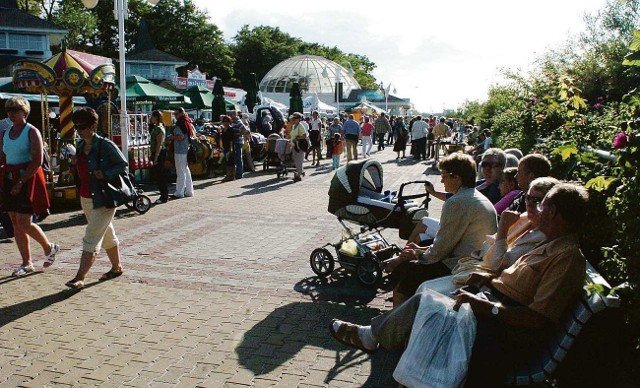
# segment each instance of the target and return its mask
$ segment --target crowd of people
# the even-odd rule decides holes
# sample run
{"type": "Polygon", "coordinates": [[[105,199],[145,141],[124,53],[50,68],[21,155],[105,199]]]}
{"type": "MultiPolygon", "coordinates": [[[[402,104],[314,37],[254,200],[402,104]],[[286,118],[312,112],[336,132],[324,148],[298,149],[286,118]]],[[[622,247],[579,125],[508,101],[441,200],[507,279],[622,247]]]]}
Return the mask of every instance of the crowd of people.
{"type": "MultiPolygon", "coordinates": [[[[507,359],[521,356],[524,351],[536,347],[547,337],[565,309],[579,294],[585,276],[585,260],[580,251],[577,237],[586,218],[588,196],[584,187],[550,178],[551,164],[542,154],[523,155],[519,150],[494,148],[489,129],[481,132],[473,123],[448,125],[446,118],[416,116],[406,125],[403,117],[363,117],[361,124],[352,116],[334,118],[330,125],[315,112],[307,119],[297,111],[289,117],[289,124],[282,136],[288,139],[295,168],[294,181],[302,180],[304,160],[312,157],[312,166],[319,166],[323,156],[331,157],[333,169],[339,168],[344,150],[347,162],[370,156],[375,141],[380,152],[392,144],[398,159],[404,156],[405,147],[410,143],[415,160],[436,159],[444,191],[439,191],[428,182],[423,189],[431,196],[444,201],[440,219],[425,218],[418,222],[400,254],[381,263],[382,269],[391,275],[393,308],[362,326],[334,319],[329,328],[334,338],[342,343],[370,353],[380,348],[401,349],[407,344],[421,303],[428,303],[419,296],[426,288],[454,297],[456,308],[468,303],[477,320],[477,331],[467,374],[467,386],[493,386],[501,383],[507,359]],[[445,137],[468,146],[442,157],[431,146],[445,137]]],[[[49,240],[33,216],[46,213],[49,207],[43,172],[43,142],[38,130],[26,122],[30,109],[28,102],[19,96],[7,101],[5,107],[12,125],[0,135],[2,205],[9,215],[15,229],[15,241],[23,261],[12,274],[20,277],[35,271],[29,241],[33,238],[42,248],[45,267],[51,266],[60,247],[49,240]]],[[[127,171],[127,161],[115,144],[97,134],[98,114],[91,108],[80,108],[73,113],[72,120],[80,138],[76,154],[70,158],[80,195],[82,209],[88,222],[82,241],[82,252],[76,276],[65,284],[70,288],[81,289],[101,247],[106,253],[112,267],[99,280],[110,280],[123,274],[118,241],[113,225],[114,209],[99,194],[103,182],[127,171]]],[[[177,180],[174,198],[194,196],[194,190],[188,163],[189,144],[195,133],[193,123],[181,108],[173,112],[177,121],[172,132],[167,134],[158,111],[151,114],[151,155],[160,196],[157,203],[165,203],[169,197],[167,174],[167,142],[172,142],[177,180]]],[[[225,181],[243,178],[243,145],[249,128],[236,111],[221,116],[221,140],[227,162],[225,181]]]]}

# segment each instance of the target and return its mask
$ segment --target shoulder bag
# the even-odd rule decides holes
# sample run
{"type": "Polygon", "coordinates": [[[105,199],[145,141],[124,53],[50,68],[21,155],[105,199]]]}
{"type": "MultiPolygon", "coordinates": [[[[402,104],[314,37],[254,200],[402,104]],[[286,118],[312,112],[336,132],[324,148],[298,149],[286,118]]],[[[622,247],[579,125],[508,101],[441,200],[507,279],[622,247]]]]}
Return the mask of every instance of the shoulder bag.
{"type": "MultiPolygon", "coordinates": [[[[126,168],[125,171],[121,172],[116,177],[108,179],[107,178],[100,180],[101,194],[106,208],[114,208],[131,201],[136,198],[136,192],[126,168]]],[[[101,138],[98,147],[98,166],[99,168],[102,144],[105,140],[101,138]]]]}

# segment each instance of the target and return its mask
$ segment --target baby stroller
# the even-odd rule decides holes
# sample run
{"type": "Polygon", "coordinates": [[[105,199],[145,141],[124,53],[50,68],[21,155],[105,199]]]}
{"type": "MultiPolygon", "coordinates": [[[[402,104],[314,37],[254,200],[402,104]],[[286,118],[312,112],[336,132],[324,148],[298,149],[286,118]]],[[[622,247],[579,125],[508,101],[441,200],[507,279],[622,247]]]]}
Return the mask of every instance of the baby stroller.
{"type": "Polygon", "coordinates": [[[291,146],[289,140],[283,138],[278,134],[271,134],[267,139],[267,156],[263,163],[263,170],[267,171],[271,165],[277,168],[277,177],[286,176],[288,175],[287,164],[290,164],[291,160],[291,146]]]}
{"type": "Polygon", "coordinates": [[[151,205],[151,201],[149,197],[145,195],[143,190],[135,183],[134,174],[128,173],[132,183],[134,183],[134,193],[135,195],[131,201],[125,203],[125,205],[128,209],[135,210],[140,214],[144,214],[150,209],[151,205]]]}
{"type": "Polygon", "coordinates": [[[313,251],[310,256],[310,267],[319,277],[326,277],[333,272],[335,265],[334,257],[326,247],[332,246],[335,250],[338,263],[349,271],[355,273],[359,282],[367,286],[376,286],[382,278],[381,262],[402,251],[397,245],[389,244],[380,232],[385,228],[398,228],[400,238],[407,239],[417,222],[427,215],[428,203],[430,199],[428,193],[406,195],[405,190],[408,185],[426,183],[426,181],[414,181],[403,183],[398,192],[383,192],[383,170],[381,164],[375,160],[367,159],[362,161],[352,162],[338,169],[331,182],[329,190],[329,202],[328,211],[336,216],[344,229],[342,239],[336,243],[329,243],[313,251]],[[360,232],[354,233],[343,221],[347,221],[360,225],[360,232]],[[415,201],[419,198],[424,198],[422,205],[415,201]]]}

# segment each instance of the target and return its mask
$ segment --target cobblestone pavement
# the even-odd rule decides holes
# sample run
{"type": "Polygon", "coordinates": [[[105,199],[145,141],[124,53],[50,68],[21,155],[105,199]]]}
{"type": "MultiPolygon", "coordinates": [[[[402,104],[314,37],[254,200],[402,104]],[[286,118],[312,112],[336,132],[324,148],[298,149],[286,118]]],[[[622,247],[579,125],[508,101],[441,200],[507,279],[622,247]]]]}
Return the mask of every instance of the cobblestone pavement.
{"type": "MultiPolygon", "coordinates": [[[[80,292],[67,289],[63,284],[76,273],[85,221],[79,210],[49,216],[41,225],[51,239],[63,247],[53,267],[18,279],[7,276],[20,260],[14,243],[0,243],[0,387],[29,386],[150,386],[155,387],[290,386],[397,386],[391,375],[400,354],[381,351],[372,356],[348,349],[333,340],[326,327],[334,316],[362,323],[390,307],[388,286],[367,290],[341,268],[325,281],[315,276],[309,265],[309,253],[315,248],[340,240],[341,228],[335,217],[327,212],[329,182],[333,175],[326,158],[318,169],[306,165],[306,177],[299,183],[276,178],[274,171],[255,173],[241,180],[221,184],[219,178],[196,181],[196,196],[153,207],[145,216],[124,209],[119,210],[114,224],[120,241],[125,275],[113,281],[97,283],[98,276],[109,268],[107,257],[101,253],[88,278],[88,286],[80,292]]],[[[426,162],[395,161],[395,153],[389,148],[373,155],[384,165],[384,189],[396,190],[404,182],[427,177],[438,186],[441,180],[426,162]]],[[[400,242],[395,229],[383,232],[391,242],[400,242]]],[[[430,214],[439,215],[441,204],[435,199],[430,206],[430,214]]]]}

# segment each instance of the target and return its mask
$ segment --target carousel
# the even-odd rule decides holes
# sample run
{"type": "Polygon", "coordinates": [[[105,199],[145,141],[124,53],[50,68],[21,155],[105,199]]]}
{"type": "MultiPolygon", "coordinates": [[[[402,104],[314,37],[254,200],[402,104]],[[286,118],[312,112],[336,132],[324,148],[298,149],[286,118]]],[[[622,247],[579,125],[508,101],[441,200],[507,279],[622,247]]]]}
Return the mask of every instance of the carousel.
{"type": "Polygon", "coordinates": [[[73,177],[68,168],[68,158],[73,152],[76,141],[75,131],[71,118],[74,106],[73,96],[83,96],[89,101],[97,102],[106,99],[106,108],[96,110],[105,112],[100,118],[101,128],[108,130],[111,126],[111,98],[115,91],[115,68],[110,59],[67,49],[63,43],[62,51],[44,62],[26,59],[18,61],[12,66],[13,83],[15,87],[29,93],[40,94],[42,118],[42,134],[44,143],[51,161],[51,171],[47,179],[53,207],[69,202],[77,203],[78,195],[73,177]],[[49,98],[52,94],[59,97],[59,128],[55,129],[50,125],[49,106],[49,98]]]}

